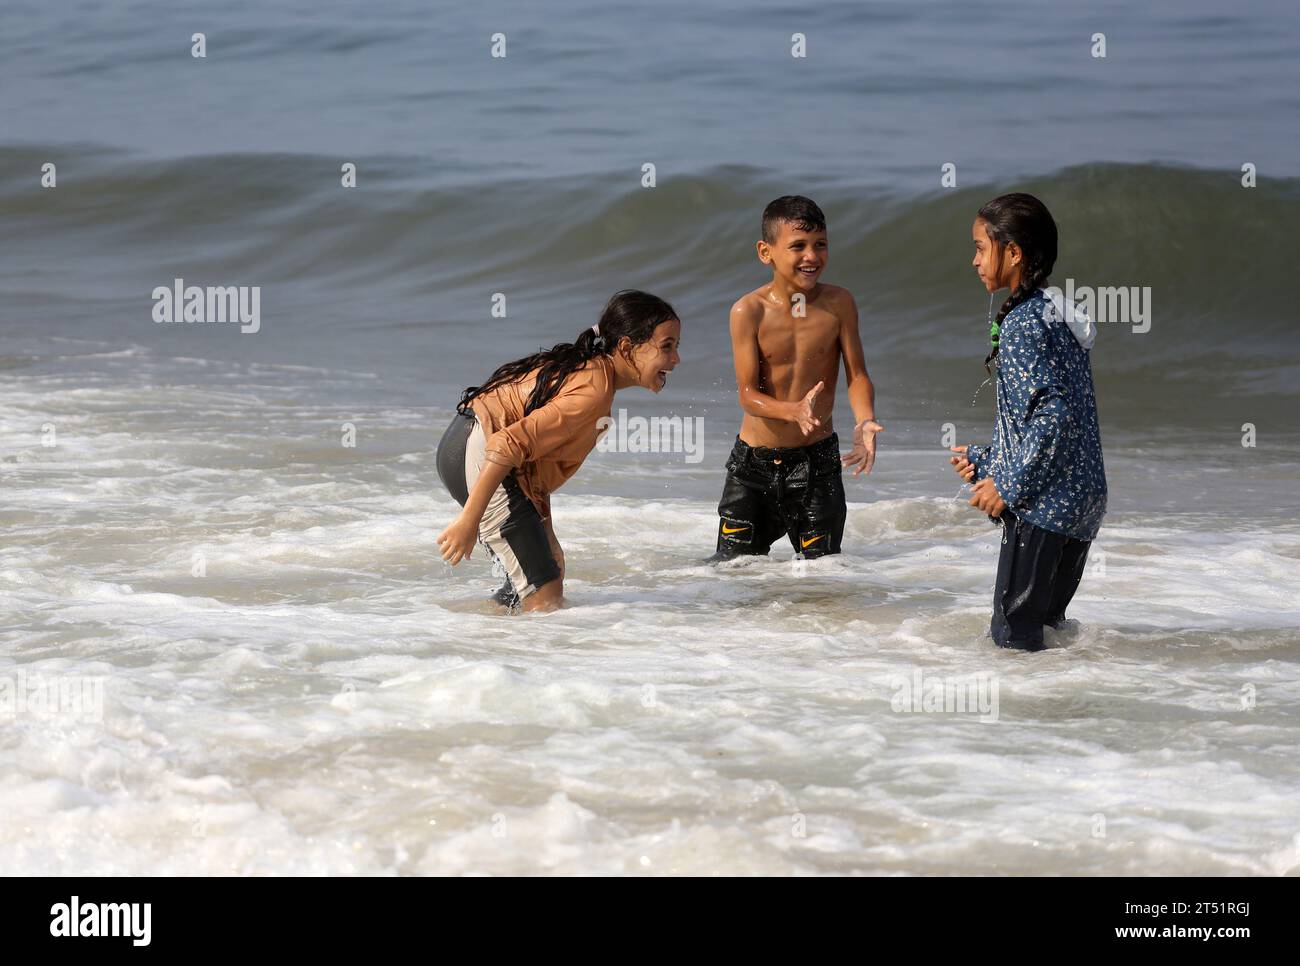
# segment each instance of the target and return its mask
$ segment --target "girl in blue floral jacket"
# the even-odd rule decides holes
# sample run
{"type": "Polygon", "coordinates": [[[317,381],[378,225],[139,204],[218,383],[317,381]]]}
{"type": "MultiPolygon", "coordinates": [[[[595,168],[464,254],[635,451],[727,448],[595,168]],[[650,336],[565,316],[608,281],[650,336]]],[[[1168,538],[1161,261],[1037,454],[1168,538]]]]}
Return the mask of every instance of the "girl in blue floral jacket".
{"type": "Polygon", "coordinates": [[[996,197],[981,208],[973,225],[974,266],[989,292],[1010,289],[992,329],[993,359],[997,361],[997,425],[990,445],[954,447],[952,462],[961,478],[975,483],[971,504],[1003,522],[1004,529],[994,595],[991,635],[999,646],[1030,650],[1043,650],[1043,626],[1060,626],[1081,578],[1088,552],[1106,509],[1107,493],[1089,351],[1095,338],[1095,327],[1084,311],[1065,301],[1058,288],[1043,290],[1057,255],[1057,227],[1046,207],[1032,195],[1016,193],[996,197]]]}

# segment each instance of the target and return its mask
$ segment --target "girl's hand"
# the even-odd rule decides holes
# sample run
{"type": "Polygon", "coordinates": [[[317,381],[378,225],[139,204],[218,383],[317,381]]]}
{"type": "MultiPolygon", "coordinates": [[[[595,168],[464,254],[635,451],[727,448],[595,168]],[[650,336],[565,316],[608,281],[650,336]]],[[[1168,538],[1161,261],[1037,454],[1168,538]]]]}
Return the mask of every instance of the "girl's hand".
{"type": "Polygon", "coordinates": [[[453,566],[462,560],[470,558],[473,549],[477,541],[478,533],[477,521],[468,520],[463,512],[437,538],[443,560],[453,566]]]}
{"type": "Polygon", "coordinates": [[[854,467],[854,476],[864,473],[869,474],[874,464],[876,452],[876,434],[884,431],[884,427],[873,419],[868,419],[855,426],[852,452],[841,457],[844,467],[854,467]]]}
{"type": "Polygon", "coordinates": [[[977,482],[972,491],[971,504],[990,516],[996,518],[1000,517],[1007,505],[1000,495],[991,477],[986,477],[977,482]]]}
{"type": "Polygon", "coordinates": [[[821,392],[824,386],[824,380],[815,386],[808,392],[799,405],[799,408],[795,415],[795,419],[802,433],[806,436],[811,435],[815,429],[820,426],[820,421],[813,414],[813,409],[817,395],[821,392]]]}
{"type": "Polygon", "coordinates": [[[959,456],[950,457],[950,462],[953,466],[958,476],[968,483],[973,480],[975,469],[966,456],[968,447],[964,445],[959,447],[955,446],[949,449],[959,456]]]}

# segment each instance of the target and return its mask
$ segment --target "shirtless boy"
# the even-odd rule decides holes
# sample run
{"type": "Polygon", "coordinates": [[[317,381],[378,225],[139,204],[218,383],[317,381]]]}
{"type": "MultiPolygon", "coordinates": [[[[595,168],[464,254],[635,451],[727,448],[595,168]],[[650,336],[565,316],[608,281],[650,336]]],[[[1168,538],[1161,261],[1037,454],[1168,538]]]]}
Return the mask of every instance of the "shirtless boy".
{"type": "Polygon", "coordinates": [[[801,196],[784,196],[770,203],[764,211],[757,257],[772,269],[772,280],[739,299],[731,309],[730,326],[740,405],[744,413],[741,430],[726,466],[728,474],[719,506],[720,523],[714,562],[746,554],[766,555],[774,541],[786,533],[797,554],[811,558],[839,552],[846,511],[841,465],[854,467],[854,475],[870,472],[875,460],[876,436],[884,428],[874,420],[874,390],[866,369],[855,302],[846,289],[818,281],[829,257],[825,217],[814,201],[801,196]],[[842,358],[854,420],[852,451],[841,458],[832,424],[837,372],[842,358]]]}

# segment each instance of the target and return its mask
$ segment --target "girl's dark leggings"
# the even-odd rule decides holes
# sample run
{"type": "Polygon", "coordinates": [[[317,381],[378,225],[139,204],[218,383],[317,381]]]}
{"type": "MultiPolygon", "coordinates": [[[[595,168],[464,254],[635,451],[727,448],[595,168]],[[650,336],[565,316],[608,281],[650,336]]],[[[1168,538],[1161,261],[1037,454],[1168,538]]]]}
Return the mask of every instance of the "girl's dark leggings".
{"type": "Polygon", "coordinates": [[[995,587],[990,633],[999,646],[1034,651],[1044,649],[1044,626],[1060,626],[1081,579],[1091,543],[1049,531],[1019,520],[1005,509],[1002,515],[1003,536],[995,587]]]}

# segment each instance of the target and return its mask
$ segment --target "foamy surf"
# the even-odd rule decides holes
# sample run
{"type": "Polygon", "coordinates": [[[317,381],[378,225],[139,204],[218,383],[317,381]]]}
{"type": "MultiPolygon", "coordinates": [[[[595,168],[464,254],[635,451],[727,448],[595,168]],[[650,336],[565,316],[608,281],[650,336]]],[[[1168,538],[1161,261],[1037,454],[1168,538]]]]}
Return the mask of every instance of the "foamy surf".
{"type": "MultiPolygon", "coordinates": [[[[999,532],[958,500],[938,452],[895,447],[869,483],[853,480],[842,556],[799,563],[785,546],[767,558],[703,565],[715,537],[716,459],[653,481],[614,454],[595,454],[579,485],[555,496],[555,528],[568,554],[570,607],[542,617],[502,618],[485,598],[496,585],[482,554],[453,571],[441,564],[434,539],[455,508],[435,483],[432,446],[446,413],[390,408],[357,414],[359,448],[339,446],[339,413],[223,365],[212,384],[142,385],[103,375],[74,388],[19,374],[3,390],[9,461],[8,540],[0,552],[0,606],[7,617],[0,675],[14,704],[3,706],[0,863],[27,874],[812,873],[1279,874],[1294,870],[1300,680],[1294,567],[1300,540],[1296,526],[1238,518],[1230,531],[1158,507],[1113,513],[1064,630],[1044,655],[1003,654],[984,639],[999,532]],[[42,447],[37,426],[57,424],[57,446],[42,447]]],[[[1120,481],[1135,464],[1115,450],[1120,481]]]]}

